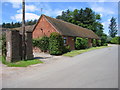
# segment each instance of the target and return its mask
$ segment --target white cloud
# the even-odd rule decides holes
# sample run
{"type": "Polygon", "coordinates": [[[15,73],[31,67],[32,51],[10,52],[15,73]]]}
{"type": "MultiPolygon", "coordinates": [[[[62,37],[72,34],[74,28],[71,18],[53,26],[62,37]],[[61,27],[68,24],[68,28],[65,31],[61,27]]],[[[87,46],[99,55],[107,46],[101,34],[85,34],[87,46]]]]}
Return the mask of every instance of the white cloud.
{"type": "MultiPolygon", "coordinates": [[[[32,12],[40,10],[34,5],[25,5],[25,11],[28,12],[32,12]]],[[[22,13],[22,9],[18,9],[20,10],[17,10],[17,13],[22,13]]]]}
{"type": "Polygon", "coordinates": [[[108,19],[104,22],[102,22],[102,25],[105,27],[109,25],[110,23],[110,19],[108,19]]]}
{"type": "MultiPolygon", "coordinates": [[[[33,13],[25,13],[25,20],[32,20],[40,18],[39,17],[39,16],[33,13]]],[[[21,14],[16,14],[16,15],[11,17],[12,20],[21,21],[22,21],[22,14],[20,13],[21,14]]]]}
{"type": "Polygon", "coordinates": [[[100,13],[100,16],[103,17],[103,14],[100,13]]]}
{"type": "Polygon", "coordinates": [[[51,10],[53,9],[45,9],[47,10],[43,10],[43,14],[50,16],[54,16],[61,15],[61,14],[63,10],[57,9],[51,10]]]}
{"type": "Polygon", "coordinates": [[[4,0],[1,2],[7,2],[11,3],[13,8],[20,8],[20,7],[22,4],[22,0],[4,0]]]}
{"type": "Polygon", "coordinates": [[[107,8],[104,8],[99,6],[95,6],[95,8],[93,5],[92,9],[96,12],[100,13],[113,14],[115,13],[111,10],[107,8]]]}
{"type": "Polygon", "coordinates": [[[102,22],[102,24],[104,28],[104,31],[107,35],[109,31],[109,29],[108,28],[110,23],[110,19],[105,20],[107,21],[102,22]]]}
{"type": "Polygon", "coordinates": [[[103,2],[102,4],[97,2],[92,2],[94,3],[89,3],[89,4],[93,11],[97,12],[98,13],[107,15],[110,14],[115,14],[115,11],[113,10],[114,9],[106,6],[105,7],[103,2]]]}

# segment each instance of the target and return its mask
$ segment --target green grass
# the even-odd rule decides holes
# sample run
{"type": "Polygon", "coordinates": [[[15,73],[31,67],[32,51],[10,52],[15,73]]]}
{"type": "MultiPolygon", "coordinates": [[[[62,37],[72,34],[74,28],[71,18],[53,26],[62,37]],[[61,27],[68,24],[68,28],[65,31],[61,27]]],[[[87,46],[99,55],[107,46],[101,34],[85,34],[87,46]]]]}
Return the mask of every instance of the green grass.
{"type": "Polygon", "coordinates": [[[6,62],[6,61],[1,55],[0,57],[0,61],[3,61],[1,62],[9,67],[26,67],[30,65],[41,63],[44,63],[38,59],[29,60],[23,61],[19,61],[14,63],[6,62]]]}
{"type": "Polygon", "coordinates": [[[94,47],[86,49],[78,50],[74,50],[70,52],[63,54],[63,56],[67,56],[72,57],[83,53],[86,52],[93,50],[98,49],[109,47],[110,46],[103,46],[99,47],[94,47]]]}

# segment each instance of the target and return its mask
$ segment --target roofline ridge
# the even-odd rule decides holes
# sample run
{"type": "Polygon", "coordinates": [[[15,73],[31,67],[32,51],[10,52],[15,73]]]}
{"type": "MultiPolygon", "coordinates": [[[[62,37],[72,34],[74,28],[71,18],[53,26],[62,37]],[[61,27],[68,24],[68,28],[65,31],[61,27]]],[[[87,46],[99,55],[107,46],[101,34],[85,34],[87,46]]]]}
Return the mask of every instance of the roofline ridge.
{"type": "Polygon", "coordinates": [[[85,28],[81,26],[77,25],[74,24],[66,21],[63,21],[63,20],[50,17],[43,14],[46,18],[47,17],[57,20],[62,21],[62,22],[70,24],[75,26],[80,27],[84,29],[86,29],[93,32],[91,29],[85,28]]]}

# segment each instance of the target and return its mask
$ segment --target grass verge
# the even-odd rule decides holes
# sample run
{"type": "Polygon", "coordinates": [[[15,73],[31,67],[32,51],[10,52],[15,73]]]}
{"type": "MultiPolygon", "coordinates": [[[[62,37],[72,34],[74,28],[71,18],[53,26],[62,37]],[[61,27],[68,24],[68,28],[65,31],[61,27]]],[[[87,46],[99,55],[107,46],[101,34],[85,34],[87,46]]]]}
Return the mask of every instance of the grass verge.
{"type": "Polygon", "coordinates": [[[63,54],[63,56],[67,56],[72,57],[83,53],[86,52],[93,50],[98,49],[109,47],[110,46],[103,46],[99,47],[94,47],[86,49],[78,50],[74,50],[70,52],[63,54]]]}
{"type": "Polygon", "coordinates": [[[26,67],[30,65],[41,63],[44,63],[38,59],[27,60],[25,61],[20,61],[13,63],[8,62],[3,58],[5,57],[0,56],[0,61],[3,61],[1,62],[9,67],[26,67]]]}

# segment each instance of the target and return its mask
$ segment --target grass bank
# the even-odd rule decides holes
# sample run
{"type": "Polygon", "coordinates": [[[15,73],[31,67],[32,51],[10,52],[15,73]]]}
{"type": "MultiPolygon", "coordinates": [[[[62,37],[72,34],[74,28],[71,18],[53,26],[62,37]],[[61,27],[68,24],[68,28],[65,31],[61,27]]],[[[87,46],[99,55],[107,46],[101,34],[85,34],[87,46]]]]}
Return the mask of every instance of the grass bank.
{"type": "Polygon", "coordinates": [[[110,46],[103,46],[99,47],[94,47],[86,49],[78,50],[74,50],[70,52],[63,54],[63,56],[67,56],[72,57],[83,53],[86,52],[93,50],[98,49],[109,47],[110,46]]]}
{"type": "Polygon", "coordinates": [[[1,62],[9,67],[26,67],[30,65],[41,63],[44,63],[38,59],[27,60],[25,61],[20,61],[12,63],[8,62],[1,56],[0,55],[0,60],[1,62]]]}

